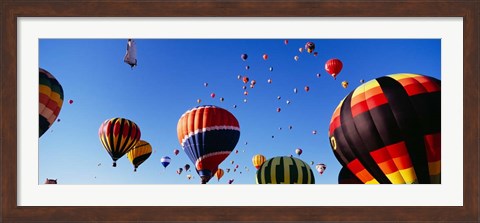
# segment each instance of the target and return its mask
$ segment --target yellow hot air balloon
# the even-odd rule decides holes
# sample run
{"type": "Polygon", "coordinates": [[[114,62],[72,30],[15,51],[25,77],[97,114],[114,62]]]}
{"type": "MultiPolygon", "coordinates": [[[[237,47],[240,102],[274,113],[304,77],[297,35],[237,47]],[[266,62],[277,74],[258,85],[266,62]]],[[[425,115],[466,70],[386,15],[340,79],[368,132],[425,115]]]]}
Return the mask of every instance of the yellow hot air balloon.
{"type": "Polygon", "coordinates": [[[224,174],[224,170],[220,168],[219,167],[215,174],[216,178],[217,176],[218,181],[222,178],[224,174]]]}
{"type": "Polygon", "coordinates": [[[262,154],[258,154],[254,156],[253,155],[252,162],[254,167],[258,170],[260,167],[266,160],[265,156],[261,155],[262,154]]]}
{"type": "Polygon", "coordinates": [[[348,86],[348,82],[346,81],[344,81],[341,83],[343,88],[347,88],[348,86]]]}
{"type": "Polygon", "coordinates": [[[152,152],[152,148],[150,144],[144,140],[140,140],[135,144],[134,148],[127,153],[127,156],[130,161],[134,166],[134,170],[136,173],[137,168],[146,160],[149,158],[152,152]]]}

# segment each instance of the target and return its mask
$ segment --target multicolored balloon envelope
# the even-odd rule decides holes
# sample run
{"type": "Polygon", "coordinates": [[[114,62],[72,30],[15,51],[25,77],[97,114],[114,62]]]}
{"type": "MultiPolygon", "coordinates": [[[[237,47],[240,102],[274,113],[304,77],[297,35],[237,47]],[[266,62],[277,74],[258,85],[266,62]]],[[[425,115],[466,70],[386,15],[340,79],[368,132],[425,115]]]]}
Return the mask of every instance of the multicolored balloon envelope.
{"type": "Polygon", "coordinates": [[[136,172],[137,168],[145,161],[149,158],[152,152],[152,148],[150,144],[147,142],[143,140],[139,140],[134,146],[127,154],[127,156],[129,160],[134,166],[134,172],[136,172]]]}
{"type": "Polygon", "coordinates": [[[63,88],[53,75],[47,71],[39,67],[39,137],[41,137],[50,127],[54,122],[58,116],[63,104],[64,96],[63,88]]]}
{"type": "Polygon", "coordinates": [[[358,87],[342,100],[334,112],[330,123],[329,134],[331,146],[336,157],[343,166],[348,168],[358,179],[367,184],[384,184],[441,183],[441,81],[431,77],[414,74],[396,74],[377,78],[365,83],[358,87]]]}
{"type": "Polygon", "coordinates": [[[124,118],[114,118],[106,120],[102,123],[100,127],[98,132],[100,140],[102,144],[111,157],[113,161],[113,167],[116,167],[116,161],[131,150],[136,144],[140,139],[141,133],[139,128],[134,122],[124,118]]]}
{"type": "Polygon", "coordinates": [[[239,124],[235,116],[225,109],[216,106],[208,105],[196,107],[184,113],[180,118],[177,125],[177,134],[179,142],[188,156],[195,165],[195,167],[202,180],[202,183],[207,183],[218,168],[218,166],[233,150],[238,142],[240,135],[240,129],[239,124]]]}
{"type": "Polygon", "coordinates": [[[278,156],[280,157],[275,157],[268,160],[263,163],[256,173],[256,183],[259,184],[315,184],[315,180],[313,172],[307,163],[297,158],[284,156],[278,156]]]}
{"type": "Polygon", "coordinates": [[[265,156],[264,156],[260,154],[257,154],[252,157],[252,162],[255,168],[258,170],[260,167],[266,160],[265,156]]]}

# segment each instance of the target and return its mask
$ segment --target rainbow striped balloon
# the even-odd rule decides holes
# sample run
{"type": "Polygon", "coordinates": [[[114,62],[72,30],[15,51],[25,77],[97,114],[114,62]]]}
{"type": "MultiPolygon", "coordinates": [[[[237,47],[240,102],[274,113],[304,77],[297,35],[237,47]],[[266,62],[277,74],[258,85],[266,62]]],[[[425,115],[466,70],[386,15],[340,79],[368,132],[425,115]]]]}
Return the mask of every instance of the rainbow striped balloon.
{"type": "Polygon", "coordinates": [[[240,129],[238,121],[230,112],[222,108],[210,105],[196,107],[184,113],[180,118],[177,125],[177,134],[179,142],[188,156],[195,165],[197,171],[202,179],[202,183],[207,183],[217,170],[219,165],[233,150],[238,142],[240,135],[240,129]]]}
{"type": "Polygon", "coordinates": [[[50,127],[54,122],[58,116],[63,105],[64,95],[63,88],[53,75],[47,71],[39,67],[39,137],[41,137],[50,127]]]}
{"type": "Polygon", "coordinates": [[[348,168],[354,175],[364,183],[371,184],[381,183],[385,184],[440,183],[441,167],[441,80],[426,76],[414,74],[395,74],[374,79],[358,87],[342,100],[334,112],[330,123],[329,134],[331,146],[336,157],[343,166],[348,168]]]}

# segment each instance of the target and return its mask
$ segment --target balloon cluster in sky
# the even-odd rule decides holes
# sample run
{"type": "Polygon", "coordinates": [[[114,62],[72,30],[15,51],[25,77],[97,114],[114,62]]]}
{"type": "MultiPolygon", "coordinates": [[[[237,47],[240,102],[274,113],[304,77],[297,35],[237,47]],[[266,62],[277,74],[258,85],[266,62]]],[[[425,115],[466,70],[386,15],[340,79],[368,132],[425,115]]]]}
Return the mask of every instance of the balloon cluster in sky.
{"type": "MultiPolygon", "coordinates": [[[[332,151],[339,162],[343,167],[338,178],[338,183],[386,184],[441,183],[441,160],[440,103],[441,81],[434,78],[415,74],[403,73],[379,77],[369,81],[360,80],[361,85],[346,95],[333,112],[329,128],[329,139],[332,151]]],[[[226,109],[213,105],[199,105],[180,114],[177,126],[177,138],[185,154],[191,161],[201,183],[206,184],[214,177],[219,181],[225,174],[231,172],[230,168],[223,169],[218,166],[234,151],[239,141],[241,124],[233,114],[226,109]]],[[[100,124],[98,135],[101,143],[111,158],[115,167],[116,161],[126,154],[135,171],[152,155],[151,144],[141,138],[141,128],[133,121],[118,116],[106,120],[100,124]]],[[[302,148],[295,148],[294,152],[299,157],[285,156],[277,156],[268,158],[261,154],[257,154],[252,157],[252,164],[256,169],[256,183],[261,184],[315,184],[315,175],[320,176],[328,169],[325,163],[307,163],[299,158],[304,152],[302,148]],[[318,174],[314,174],[310,165],[314,165],[318,174]]],[[[61,85],[52,74],[40,67],[39,114],[39,138],[45,133],[58,117],[64,100],[63,89],[61,85]]],[[[132,68],[137,67],[137,47],[134,39],[128,39],[124,62],[132,68]]],[[[343,69],[343,62],[336,57],[325,61],[325,71],[335,80],[343,69]]],[[[249,102],[246,97],[257,85],[257,81],[247,76],[238,75],[237,79],[243,83],[243,103],[249,102]]],[[[318,56],[315,43],[310,41],[298,49],[299,54],[292,57],[297,62],[301,59],[299,55],[305,51],[309,55],[318,56]]],[[[168,156],[163,156],[160,161],[166,171],[172,159],[168,156]]],[[[190,164],[186,165],[175,170],[178,175],[190,170],[190,164]]],[[[247,53],[242,53],[239,58],[246,63],[250,58],[247,53]]],[[[270,59],[267,52],[260,57],[265,61],[270,59]]],[[[341,86],[346,89],[350,83],[342,80],[341,86]]],[[[311,86],[304,86],[303,90],[307,93],[311,90],[311,86]]],[[[174,157],[181,152],[177,149],[173,149],[174,157]]],[[[267,78],[266,82],[271,85],[274,80],[267,78]]],[[[186,174],[188,180],[195,178],[190,174],[186,174]]],[[[215,98],[217,93],[211,92],[210,97],[215,98]]],[[[276,112],[281,113],[283,108],[277,107],[276,112]]],[[[208,89],[209,84],[204,81],[203,86],[208,89]]],[[[232,184],[235,179],[229,179],[227,184],[232,184]]],[[[294,88],[293,93],[297,94],[300,89],[294,88]]],[[[220,102],[224,102],[225,97],[219,97],[220,102]]],[[[317,135],[317,130],[311,130],[313,135],[317,135]]],[[[67,102],[71,105],[75,101],[71,99],[67,102]]],[[[269,67],[268,71],[273,72],[274,67],[269,67]]],[[[236,164],[233,173],[240,167],[236,164]]],[[[201,104],[202,100],[197,98],[197,103],[201,104]]],[[[284,40],[285,45],[289,44],[289,40],[284,40]]],[[[48,178],[46,183],[54,183],[48,178]]],[[[321,74],[317,72],[316,77],[320,78],[321,74]]],[[[291,101],[287,100],[285,104],[289,105],[291,101]]],[[[246,64],[245,69],[251,69],[246,64]]],[[[277,100],[283,98],[278,95],[277,100]]]]}

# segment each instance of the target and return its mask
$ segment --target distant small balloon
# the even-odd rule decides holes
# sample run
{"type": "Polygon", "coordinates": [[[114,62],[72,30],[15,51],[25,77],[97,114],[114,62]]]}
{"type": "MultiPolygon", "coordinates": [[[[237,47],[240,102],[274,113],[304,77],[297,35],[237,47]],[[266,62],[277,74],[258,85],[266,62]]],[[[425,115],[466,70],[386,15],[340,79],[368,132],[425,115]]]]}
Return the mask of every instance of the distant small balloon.
{"type": "Polygon", "coordinates": [[[230,179],[229,181],[228,179],[228,184],[232,184],[234,181],[234,179],[230,179]]]}
{"type": "Polygon", "coordinates": [[[294,127],[290,125],[289,128],[290,130],[294,127]]]}
{"type": "Polygon", "coordinates": [[[215,93],[211,93],[210,97],[211,96],[213,98],[215,98],[215,93]]]}
{"type": "Polygon", "coordinates": [[[244,91],[244,95],[248,95],[248,91],[244,91]]]}
{"type": "Polygon", "coordinates": [[[256,83],[255,79],[254,81],[253,79],[251,82],[251,85],[255,85],[256,83]]]}
{"type": "Polygon", "coordinates": [[[70,99],[69,102],[69,104],[72,104],[73,102],[74,101],[70,99]]]}
{"type": "Polygon", "coordinates": [[[251,83],[250,88],[254,88],[254,84],[253,86],[251,83]]]}
{"type": "Polygon", "coordinates": [[[241,59],[244,61],[246,61],[248,57],[248,55],[246,54],[241,54],[241,59]]]}
{"type": "Polygon", "coordinates": [[[360,83],[364,83],[365,82],[362,78],[360,81],[360,83]]]}
{"type": "Polygon", "coordinates": [[[268,59],[268,55],[267,54],[263,54],[263,59],[266,60],[268,59]]]}
{"type": "Polygon", "coordinates": [[[250,68],[251,67],[247,65],[245,68],[247,69],[245,70],[249,70],[250,68]]]}
{"type": "Polygon", "coordinates": [[[281,96],[277,96],[277,99],[280,100],[281,98],[281,96]]]}
{"type": "Polygon", "coordinates": [[[303,150],[299,148],[298,147],[295,151],[296,154],[300,156],[303,152],[303,150]]]}
{"type": "Polygon", "coordinates": [[[269,67],[269,71],[273,71],[273,67],[269,67]]]}
{"type": "Polygon", "coordinates": [[[237,105],[233,105],[233,108],[237,108],[237,105]]]}
{"type": "Polygon", "coordinates": [[[197,99],[197,103],[200,104],[201,103],[201,99],[197,99]]]}
{"type": "Polygon", "coordinates": [[[243,88],[244,90],[248,88],[246,86],[242,86],[242,90],[243,88]]]}
{"type": "Polygon", "coordinates": [[[299,57],[300,56],[294,56],[294,60],[297,61],[298,61],[299,57]]]}
{"type": "Polygon", "coordinates": [[[314,52],[313,54],[314,56],[318,56],[318,52],[314,52]]]}
{"type": "Polygon", "coordinates": [[[242,83],[246,83],[245,84],[249,82],[249,78],[245,76],[246,77],[243,77],[242,81],[244,82],[242,83]]]}
{"type": "Polygon", "coordinates": [[[281,108],[278,108],[276,109],[278,113],[279,112],[281,111],[281,108]]]}
{"type": "Polygon", "coordinates": [[[298,49],[300,53],[303,53],[303,48],[301,47],[298,49]]]}
{"type": "Polygon", "coordinates": [[[244,99],[243,102],[246,103],[247,103],[247,99],[244,99]]]}
{"type": "Polygon", "coordinates": [[[320,78],[321,76],[320,72],[319,74],[318,72],[316,75],[317,78],[320,78]]]}
{"type": "Polygon", "coordinates": [[[313,129],[312,134],[316,135],[318,133],[316,132],[318,131],[314,130],[313,129]]]}
{"type": "Polygon", "coordinates": [[[221,96],[220,101],[223,102],[224,100],[223,96],[222,98],[221,96]]]}
{"type": "Polygon", "coordinates": [[[293,88],[295,89],[293,90],[295,94],[298,92],[297,88],[293,88]]]}
{"type": "Polygon", "coordinates": [[[288,45],[288,40],[286,38],[284,41],[285,46],[286,45],[288,45]]]}
{"type": "Polygon", "coordinates": [[[206,81],[204,84],[205,87],[208,87],[208,83],[206,81]]]}
{"type": "Polygon", "coordinates": [[[292,103],[288,100],[285,102],[288,104],[292,103]]]}
{"type": "Polygon", "coordinates": [[[269,79],[266,81],[270,84],[273,82],[271,81],[273,80],[269,79]]]}
{"type": "Polygon", "coordinates": [[[242,75],[238,75],[237,78],[238,79],[240,80],[242,77],[242,75]]]}
{"type": "Polygon", "coordinates": [[[309,90],[309,86],[305,86],[304,89],[307,93],[309,90]]]}
{"type": "Polygon", "coordinates": [[[343,88],[347,88],[348,86],[348,82],[346,81],[344,81],[341,83],[343,88]]]}

